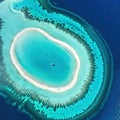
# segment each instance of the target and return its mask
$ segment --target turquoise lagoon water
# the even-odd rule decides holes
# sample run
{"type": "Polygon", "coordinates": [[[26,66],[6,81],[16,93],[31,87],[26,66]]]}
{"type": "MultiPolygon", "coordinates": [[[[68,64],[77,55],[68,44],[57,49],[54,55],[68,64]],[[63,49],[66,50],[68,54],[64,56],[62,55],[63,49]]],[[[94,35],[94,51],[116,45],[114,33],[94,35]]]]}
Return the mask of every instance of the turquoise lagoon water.
{"type": "Polygon", "coordinates": [[[75,70],[76,62],[74,58],[69,51],[64,48],[58,44],[55,43],[51,41],[44,36],[40,33],[36,31],[31,31],[33,30],[26,32],[16,40],[15,47],[14,49],[16,58],[24,70],[35,79],[44,84],[52,86],[63,86],[68,84],[73,78],[73,74],[75,70]]]}

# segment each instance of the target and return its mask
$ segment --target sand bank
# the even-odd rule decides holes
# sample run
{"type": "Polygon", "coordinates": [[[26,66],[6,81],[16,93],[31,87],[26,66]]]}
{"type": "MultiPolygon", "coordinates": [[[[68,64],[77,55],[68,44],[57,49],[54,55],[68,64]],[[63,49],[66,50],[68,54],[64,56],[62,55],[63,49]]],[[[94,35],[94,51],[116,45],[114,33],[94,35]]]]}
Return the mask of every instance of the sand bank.
{"type": "Polygon", "coordinates": [[[76,84],[77,80],[80,67],[80,61],[79,57],[74,49],[68,44],[60,40],[53,37],[49,34],[43,30],[39,28],[27,28],[25,29],[20,32],[15,36],[11,45],[10,51],[10,55],[12,62],[22,77],[28,81],[32,84],[39,88],[47,90],[52,92],[56,92],[57,93],[66,91],[70,89],[76,84]],[[27,32],[29,32],[30,31],[36,31],[43,35],[49,40],[53,42],[62,46],[63,47],[69,52],[73,55],[76,61],[76,69],[74,71],[73,77],[71,81],[68,85],[60,87],[55,87],[44,85],[46,84],[41,83],[36,79],[35,79],[26,72],[21,66],[17,60],[15,56],[14,50],[15,46],[15,44],[18,38],[23,34],[27,32]]]}

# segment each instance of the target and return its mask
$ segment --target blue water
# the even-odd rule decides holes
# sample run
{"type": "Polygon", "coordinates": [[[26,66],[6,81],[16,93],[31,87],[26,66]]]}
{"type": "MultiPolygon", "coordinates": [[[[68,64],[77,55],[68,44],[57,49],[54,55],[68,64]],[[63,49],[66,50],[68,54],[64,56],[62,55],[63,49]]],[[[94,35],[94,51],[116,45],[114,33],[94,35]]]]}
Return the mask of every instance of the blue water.
{"type": "MultiPolygon", "coordinates": [[[[52,0],[56,6],[61,6],[59,7],[64,8],[74,12],[75,13],[79,15],[85,19],[97,29],[103,36],[109,45],[111,50],[113,54],[114,60],[114,78],[111,92],[107,102],[105,106],[102,110],[93,120],[119,120],[120,116],[118,110],[120,110],[118,103],[119,105],[120,103],[119,99],[120,93],[119,94],[120,89],[120,74],[119,76],[120,70],[120,49],[119,51],[120,41],[119,43],[120,38],[119,34],[120,32],[119,27],[120,29],[120,1],[118,0],[109,0],[103,1],[105,0],[97,1],[93,1],[95,2],[88,0],[84,1],[76,0],[72,1],[68,0],[52,0]],[[118,111],[118,115],[117,113],[118,111]]],[[[17,108],[13,107],[11,107],[7,104],[5,103],[5,99],[4,101],[2,97],[0,100],[0,119],[3,120],[29,120],[29,118],[25,115],[19,112],[19,114],[17,108]]]]}
{"type": "Polygon", "coordinates": [[[93,120],[120,120],[120,79],[120,56],[120,48],[119,50],[120,44],[120,29],[120,1],[118,0],[106,0],[94,1],[84,0],[86,1],[76,0],[72,1],[66,0],[60,0],[56,2],[55,1],[57,0],[50,0],[53,1],[56,6],[59,6],[71,11],[79,15],[86,20],[96,28],[102,35],[107,42],[112,52],[114,59],[114,76],[112,88],[110,95],[103,109],[102,110],[93,120]]]}
{"type": "Polygon", "coordinates": [[[17,39],[15,46],[15,55],[19,63],[26,72],[32,77],[40,82],[45,84],[49,86],[64,86],[70,83],[71,79],[71,74],[74,72],[75,68],[75,63],[74,56],[66,49],[60,45],[53,42],[48,39],[37,31],[28,31],[28,32],[23,34],[19,39],[17,39]],[[71,66],[73,66],[73,67],[71,70],[71,66]],[[71,64],[74,63],[73,65],[71,64]]]}

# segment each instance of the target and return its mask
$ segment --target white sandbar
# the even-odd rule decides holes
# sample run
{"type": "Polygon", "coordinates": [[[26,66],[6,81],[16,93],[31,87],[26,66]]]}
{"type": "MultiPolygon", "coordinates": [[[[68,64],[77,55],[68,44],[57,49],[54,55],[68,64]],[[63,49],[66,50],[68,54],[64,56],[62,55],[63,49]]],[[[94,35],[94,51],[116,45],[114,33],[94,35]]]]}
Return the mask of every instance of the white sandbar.
{"type": "Polygon", "coordinates": [[[15,36],[11,45],[10,51],[10,55],[12,62],[22,77],[28,81],[32,84],[39,88],[41,88],[52,92],[56,92],[57,93],[66,91],[72,88],[76,83],[77,82],[78,74],[80,67],[80,61],[79,57],[76,52],[71,46],[64,42],[59,40],[60,39],[57,39],[53,37],[43,30],[39,28],[27,28],[25,29],[20,32],[15,36]],[[39,82],[39,81],[35,79],[26,72],[21,66],[17,60],[15,56],[14,50],[15,46],[15,44],[17,40],[20,36],[26,32],[30,32],[28,31],[36,31],[40,33],[41,34],[42,34],[49,40],[56,43],[57,44],[61,45],[62,46],[73,55],[76,61],[76,69],[74,71],[73,79],[71,81],[68,85],[60,87],[56,87],[48,86],[44,84],[39,82]]]}

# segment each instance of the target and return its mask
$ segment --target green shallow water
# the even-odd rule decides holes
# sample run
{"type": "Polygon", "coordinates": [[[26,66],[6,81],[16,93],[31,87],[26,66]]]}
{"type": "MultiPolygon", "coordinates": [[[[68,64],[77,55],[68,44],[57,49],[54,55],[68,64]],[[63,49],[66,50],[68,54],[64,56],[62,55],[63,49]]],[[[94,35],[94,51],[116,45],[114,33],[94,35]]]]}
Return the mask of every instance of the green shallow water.
{"type": "MultiPolygon", "coordinates": [[[[7,96],[12,105],[16,105],[21,111],[27,114],[34,120],[74,120],[88,120],[98,113],[104,105],[108,95],[112,81],[112,73],[113,69],[112,62],[112,56],[110,51],[107,45],[104,40],[98,32],[90,25],[86,21],[79,17],[67,11],[55,8],[46,0],[23,0],[19,1],[11,0],[6,0],[0,3],[0,9],[2,9],[0,12],[0,92],[4,93],[3,97],[7,96]],[[61,92],[57,89],[58,92],[50,91],[50,90],[41,88],[34,84],[30,82],[21,75],[10,56],[10,49],[16,35],[27,28],[35,28],[44,30],[46,33],[50,34],[53,38],[58,39],[72,47],[76,52],[80,60],[80,67],[76,81],[71,88],[61,92]]],[[[29,32],[20,36],[15,45],[15,55],[18,62],[22,67],[31,76],[34,82],[33,77],[37,79],[40,83],[50,85],[49,87],[53,86],[57,87],[67,85],[72,79],[72,74],[75,69],[75,58],[62,46],[50,41],[40,34],[34,31],[30,32],[29,32]]]]}

